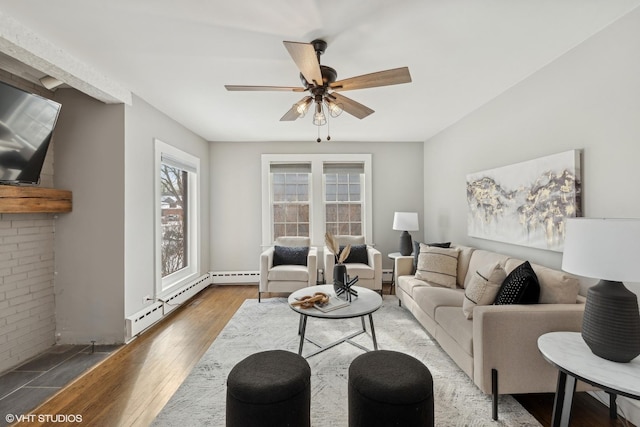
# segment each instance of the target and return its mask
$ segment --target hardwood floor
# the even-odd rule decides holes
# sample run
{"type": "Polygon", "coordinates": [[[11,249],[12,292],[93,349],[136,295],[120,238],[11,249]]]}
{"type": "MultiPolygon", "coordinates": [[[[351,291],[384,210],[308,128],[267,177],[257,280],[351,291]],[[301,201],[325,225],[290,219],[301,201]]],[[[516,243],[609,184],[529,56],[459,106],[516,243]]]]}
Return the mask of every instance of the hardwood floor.
{"type": "MultiPolygon", "coordinates": [[[[97,426],[147,426],[152,422],[244,300],[257,297],[257,286],[213,286],[206,289],[184,306],[178,309],[165,319],[69,385],[31,413],[34,414],[82,415],[82,425],[97,426]]],[[[574,401],[571,426],[622,426],[621,420],[609,421],[607,408],[585,393],[580,393],[574,401]]],[[[536,417],[544,427],[549,426],[553,402],[552,394],[517,396],[524,407],[536,417]]],[[[15,424],[22,426],[46,425],[33,416],[34,422],[15,424]]],[[[66,425],[58,422],[54,425],[66,425]]]]}

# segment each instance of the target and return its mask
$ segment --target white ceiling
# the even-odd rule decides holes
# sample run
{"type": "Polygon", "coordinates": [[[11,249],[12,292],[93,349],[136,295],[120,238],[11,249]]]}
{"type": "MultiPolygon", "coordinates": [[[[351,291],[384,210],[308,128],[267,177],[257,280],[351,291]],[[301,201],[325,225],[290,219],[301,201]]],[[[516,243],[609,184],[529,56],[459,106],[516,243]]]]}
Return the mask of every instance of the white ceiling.
{"type": "Polygon", "coordinates": [[[298,71],[283,45],[282,40],[309,42],[316,37],[326,39],[328,47],[320,62],[337,69],[339,79],[408,65],[413,83],[343,93],[377,111],[361,121],[345,113],[331,122],[331,136],[334,141],[424,141],[464,117],[640,5],[640,0],[290,0],[178,0],[0,0],[0,11],[61,49],[65,54],[119,84],[209,141],[314,141],[318,133],[309,116],[293,122],[279,122],[280,117],[303,95],[295,92],[226,92],[223,84],[300,86],[298,71]]]}

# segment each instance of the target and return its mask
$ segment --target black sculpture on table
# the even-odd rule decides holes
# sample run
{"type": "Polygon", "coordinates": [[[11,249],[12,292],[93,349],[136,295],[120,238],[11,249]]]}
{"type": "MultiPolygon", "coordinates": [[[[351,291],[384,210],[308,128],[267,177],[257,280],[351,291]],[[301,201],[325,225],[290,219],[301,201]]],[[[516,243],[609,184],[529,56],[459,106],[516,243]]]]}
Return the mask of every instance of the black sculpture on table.
{"type": "Polygon", "coordinates": [[[356,284],[358,280],[358,275],[350,279],[346,273],[345,273],[342,280],[338,280],[334,282],[334,289],[336,293],[336,296],[341,297],[351,303],[353,297],[357,297],[358,295],[357,291],[351,288],[356,284]]]}

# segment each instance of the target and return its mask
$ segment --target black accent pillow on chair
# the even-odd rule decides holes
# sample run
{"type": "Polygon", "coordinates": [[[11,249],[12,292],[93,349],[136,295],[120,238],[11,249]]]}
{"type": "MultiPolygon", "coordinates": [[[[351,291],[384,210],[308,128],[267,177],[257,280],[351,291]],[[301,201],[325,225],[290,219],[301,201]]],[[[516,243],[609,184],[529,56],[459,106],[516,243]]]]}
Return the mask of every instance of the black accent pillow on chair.
{"type": "Polygon", "coordinates": [[[302,265],[306,266],[309,249],[309,247],[295,247],[277,246],[277,244],[274,248],[273,262],[273,266],[284,265],[302,265]]]}
{"type": "Polygon", "coordinates": [[[495,305],[522,304],[534,304],[538,303],[540,291],[539,281],[529,262],[526,261],[514,269],[506,278],[502,284],[494,302],[495,305]]]}
{"type": "MultiPolygon", "coordinates": [[[[355,263],[368,264],[368,255],[366,243],[361,245],[351,245],[351,249],[349,255],[343,263],[355,263]]],[[[340,253],[341,253],[345,246],[340,246],[340,253]]]]}

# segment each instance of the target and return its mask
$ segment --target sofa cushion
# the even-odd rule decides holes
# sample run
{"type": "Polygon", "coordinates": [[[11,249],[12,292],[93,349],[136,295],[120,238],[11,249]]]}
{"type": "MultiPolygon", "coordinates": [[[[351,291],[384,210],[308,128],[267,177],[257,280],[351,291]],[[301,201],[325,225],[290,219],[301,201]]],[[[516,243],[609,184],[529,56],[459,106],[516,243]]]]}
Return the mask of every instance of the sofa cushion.
{"type": "Polygon", "coordinates": [[[284,265],[307,265],[307,258],[309,250],[309,247],[295,247],[279,246],[274,246],[273,262],[273,266],[284,265]]]}
{"type": "Polygon", "coordinates": [[[496,297],[494,304],[498,305],[513,304],[534,304],[538,302],[540,292],[540,288],[537,277],[529,262],[525,262],[511,271],[504,281],[496,297]]]}
{"type": "Polygon", "coordinates": [[[419,260],[415,276],[417,279],[424,280],[432,284],[452,288],[456,287],[457,268],[458,258],[458,250],[428,246],[421,243],[420,248],[419,260]]]}
{"type": "Polygon", "coordinates": [[[405,275],[407,276],[398,276],[396,286],[403,291],[413,298],[414,298],[415,290],[422,287],[433,287],[425,281],[417,279],[413,276],[405,275]]]}
{"type": "Polygon", "coordinates": [[[457,279],[457,283],[460,288],[464,288],[465,279],[468,273],[469,264],[473,253],[475,250],[475,248],[459,245],[454,246],[459,250],[458,263],[457,279]]]}
{"type": "MultiPolygon", "coordinates": [[[[569,304],[576,303],[580,288],[580,284],[578,278],[562,271],[556,270],[543,266],[535,264],[530,264],[537,276],[540,288],[539,304],[569,304]]],[[[504,269],[509,272],[522,263],[523,261],[515,259],[509,259],[504,269]]]]}
{"type": "Polygon", "coordinates": [[[374,279],[374,268],[365,263],[345,263],[347,267],[348,276],[353,277],[357,276],[361,279],[374,279]]]}
{"type": "Polygon", "coordinates": [[[298,281],[305,282],[309,280],[309,274],[308,270],[306,266],[294,265],[279,265],[281,266],[276,266],[270,269],[268,273],[268,281],[298,281]]]}
{"type": "Polygon", "coordinates": [[[420,244],[426,244],[427,246],[445,248],[451,248],[451,242],[433,243],[423,243],[413,240],[413,271],[414,275],[417,268],[418,261],[420,250],[420,244]]]}
{"type": "Polygon", "coordinates": [[[414,288],[413,299],[420,308],[423,311],[430,317],[435,320],[436,309],[440,307],[457,307],[458,309],[462,306],[464,297],[464,290],[460,289],[452,289],[440,287],[435,287],[423,286],[414,288]]]}
{"type": "Polygon", "coordinates": [[[475,271],[469,283],[465,289],[465,296],[462,308],[466,318],[470,320],[473,316],[473,310],[476,305],[489,305],[493,303],[506,277],[506,272],[498,262],[494,262],[485,266],[481,269],[475,271]]]}
{"type": "Polygon", "coordinates": [[[465,278],[464,285],[465,289],[467,287],[473,275],[468,273],[474,272],[480,269],[484,266],[497,262],[504,268],[506,263],[509,258],[508,256],[497,253],[479,249],[476,249],[471,255],[468,268],[468,271],[465,278]]]}
{"type": "Polygon", "coordinates": [[[471,356],[473,356],[473,321],[465,319],[465,318],[459,307],[440,307],[436,309],[435,318],[440,327],[452,338],[456,341],[465,352],[471,356]]]}

